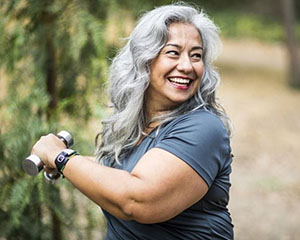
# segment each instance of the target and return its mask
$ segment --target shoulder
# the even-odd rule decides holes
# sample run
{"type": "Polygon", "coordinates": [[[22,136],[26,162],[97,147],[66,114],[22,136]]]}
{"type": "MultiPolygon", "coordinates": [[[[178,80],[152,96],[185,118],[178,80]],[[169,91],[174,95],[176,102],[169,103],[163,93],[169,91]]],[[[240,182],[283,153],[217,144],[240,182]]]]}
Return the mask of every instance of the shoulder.
{"type": "Polygon", "coordinates": [[[179,117],[170,122],[162,130],[158,137],[156,146],[155,147],[163,149],[171,153],[184,161],[192,167],[206,182],[210,187],[218,172],[224,167],[229,158],[231,149],[230,146],[229,136],[223,122],[213,113],[203,109],[194,111],[179,117]]]}
{"type": "Polygon", "coordinates": [[[166,124],[159,133],[157,137],[157,142],[176,142],[178,147],[186,146],[186,144],[193,146],[198,149],[204,149],[202,148],[211,149],[216,148],[221,149],[228,150],[230,143],[229,135],[227,131],[225,126],[218,116],[211,112],[203,109],[200,109],[195,111],[182,115],[166,124]]]}
{"type": "Polygon", "coordinates": [[[167,124],[165,126],[168,131],[167,132],[174,130],[178,130],[181,129],[185,131],[193,131],[202,135],[206,133],[207,134],[211,134],[216,135],[220,134],[224,135],[228,135],[226,128],[224,124],[220,118],[215,114],[214,113],[204,109],[200,109],[185,114],[178,117],[172,121],[167,124]]]}

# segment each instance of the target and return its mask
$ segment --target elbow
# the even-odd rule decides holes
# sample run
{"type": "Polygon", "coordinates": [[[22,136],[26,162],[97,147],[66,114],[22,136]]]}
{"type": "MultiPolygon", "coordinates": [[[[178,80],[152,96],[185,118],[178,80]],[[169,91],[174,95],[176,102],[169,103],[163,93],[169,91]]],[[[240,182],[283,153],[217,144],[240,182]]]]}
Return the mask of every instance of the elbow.
{"type": "Polygon", "coordinates": [[[132,220],[136,220],[134,218],[135,212],[134,214],[134,209],[135,201],[132,199],[129,200],[120,207],[121,213],[120,219],[128,221],[132,220]]]}
{"type": "Polygon", "coordinates": [[[140,209],[142,204],[139,202],[133,199],[130,199],[123,205],[121,209],[122,213],[122,217],[120,217],[124,220],[133,220],[141,223],[145,223],[143,222],[141,222],[145,216],[140,209]]]}
{"type": "Polygon", "coordinates": [[[122,220],[126,220],[128,221],[133,220],[140,223],[145,224],[152,224],[165,221],[169,219],[168,218],[164,218],[163,215],[155,212],[155,208],[146,203],[139,202],[135,200],[131,199],[128,203],[124,205],[122,209],[123,217],[121,217],[122,220]]]}
{"type": "Polygon", "coordinates": [[[121,212],[119,218],[129,221],[132,220],[144,224],[151,224],[165,221],[171,218],[170,211],[163,208],[161,203],[162,201],[160,195],[154,194],[156,192],[149,187],[137,185],[132,185],[122,192],[121,197],[122,201],[118,205],[121,212]]]}

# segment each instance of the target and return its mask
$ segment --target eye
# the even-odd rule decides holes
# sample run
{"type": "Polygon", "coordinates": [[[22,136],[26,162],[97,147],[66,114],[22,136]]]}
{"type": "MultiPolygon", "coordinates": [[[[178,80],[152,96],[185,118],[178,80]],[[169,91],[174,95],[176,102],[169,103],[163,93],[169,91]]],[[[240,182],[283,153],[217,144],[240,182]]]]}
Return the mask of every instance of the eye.
{"type": "Polygon", "coordinates": [[[200,53],[194,53],[191,55],[192,59],[197,60],[201,60],[202,58],[202,54],[200,53]]]}
{"type": "Polygon", "coordinates": [[[170,50],[165,52],[167,53],[165,54],[172,56],[178,56],[179,54],[179,52],[175,50],[170,50]]]}

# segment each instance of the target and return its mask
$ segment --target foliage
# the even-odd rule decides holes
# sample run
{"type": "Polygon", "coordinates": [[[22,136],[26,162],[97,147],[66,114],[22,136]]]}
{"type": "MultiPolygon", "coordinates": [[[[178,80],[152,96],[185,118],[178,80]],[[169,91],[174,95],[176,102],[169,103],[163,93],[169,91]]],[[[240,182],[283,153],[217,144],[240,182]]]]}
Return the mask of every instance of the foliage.
{"type": "MultiPolygon", "coordinates": [[[[54,225],[53,218],[55,217],[60,220],[63,233],[68,240],[67,233],[71,232],[78,239],[82,239],[86,235],[90,235],[90,228],[99,222],[99,211],[97,216],[91,216],[90,212],[93,207],[85,204],[85,210],[80,212],[81,206],[81,202],[76,201],[75,195],[78,193],[71,186],[62,180],[58,183],[54,185],[48,183],[44,181],[43,174],[33,177],[26,175],[23,170],[21,164],[22,160],[29,154],[29,150],[36,140],[43,134],[56,131],[58,125],[53,122],[45,121],[48,100],[44,91],[40,89],[36,89],[25,96],[11,94],[3,103],[2,101],[0,108],[5,115],[4,120],[4,125],[1,126],[0,143],[0,155],[1,161],[0,184],[1,188],[0,201],[0,219],[1,223],[0,228],[0,237],[4,237],[7,239],[54,239],[53,232],[54,225]],[[86,216],[87,221],[80,227],[78,220],[80,216],[86,216]],[[82,228],[86,225],[86,231],[82,228]]],[[[11,87],[10,92],[15,91],[11,87]]]]}
{"type": "Polygon", "coordinates": [[[263,41],[272,42],[283,42],[285,37],[284,29],[282,27],[278,22],[270,20],[258,15],[252,14],[242,14],[237,12],[229,11],[225,11],[221,12],[217,12],[213,14],[215,21],[221,29],[221,35],[230,38],[236,38],[255,39],[263,41]]]}
{"type": "Polygon", "coordinates": [[[87,117],[91,114],[89,106],[86,100],[86,95],[89,89],[94,88],[104,82],[107,63],[104,42],[102,38],[103,32],[103,21],[105,8],[96,8],[100,11],[93,10],[93,4],[98,5],[105,6],[106,0],[99,1],[93,0],[89,1],[63,0],[65,1],[33,0],[16,0],[3,3],[1,9],[1,24],[0,28],[3,32],[0,42],[2,47],[0,53],[1,63],[5,65],[6,69],[11,72],[15,72],[18,67],[17,65],[22,61],[31,61],[35,80],[45,82],[47,78],[47,73],[53,64],[52,72],[57,76],[58,93],[60,100],[65,100],[63,106],[65,110],[72,114],[78,109],[82,110],[76,113],[82,117],[87,117]]]}
{"type": "Polygon", "coordinates": [[[1,127],[0,144],[1,148],[0,153],[2,163],[0,177],[1,192],[0,199],[1,206],[0,213],[0,218],[1,224],[0,228],[1,236],[10,239],[50,239],[51,234],[50,230],[51,223],[48,219],[50,218],[50,209],[56,212],[60,216],[66,218],[69,214],[67,209],[61,204],[56,203],[60,200],[58,187],[44,183],[42,175],[34,178],[26,176],[21,166],[21,160],[25,158],[29,153],[28,151],[38,137],[46,132],[53,130],[54,125],[43,121],[48,100],[43,91],[39,89],[32,92],[28,95],[24,96],[18,95],[12,95],[3,102],[2,101],[1,111],[5,105],[5,124],[1,127]],[[39,112],[36,112],[37,108],[39,112]]]}
{"type": "MultiPolygon", "coordinates": [[[[76,193],[70,185],[63,181],[55,185],[45,183],[43,176],[30,177],[25,174],[21,165],[22,161],[28,154],[35,141],[41,136],[49,132],[55,132],[63,126],[68,126],[68,118],[72,118],[73,122],[69,130],[76,129],[76,136],[84,135],[84,128],[92,113],[93,108],[91,105],[96,95],[101,94],[101,86],[105,81],[107,64],[105,43],[103,39],[103,29],[107,2],[103,0],[78,1],[74,0],[17,0],[0,3],[0,67],[5,71],[9,87],[4,100],[0,102],[1,118],[0,135],[0,156],[1,160],[0,179],[1,192],[0,197],[0,238],[11,239],[67,239],[67,233],[72,232],[76,239],[81,239],[90,235],[89,231],[95,222],[99,222],[94,215],[89,214],[91,210],[87,204],[86,210],[79,212],[80,206],[75,197],[76,193]],[[86,216],[81,227],[77,226],[79,216],[86,216]],[[56,97],[57,103],[51,107],[51,101],[56,97]],[[52,89],[49,89],[49,82],[53,84],[52,89]],[[94,5],[104,6],[95,9],[94,5]]],[[[91,154],[89,144],[86,148],[82,141],[81,151],[91,154]]]]}

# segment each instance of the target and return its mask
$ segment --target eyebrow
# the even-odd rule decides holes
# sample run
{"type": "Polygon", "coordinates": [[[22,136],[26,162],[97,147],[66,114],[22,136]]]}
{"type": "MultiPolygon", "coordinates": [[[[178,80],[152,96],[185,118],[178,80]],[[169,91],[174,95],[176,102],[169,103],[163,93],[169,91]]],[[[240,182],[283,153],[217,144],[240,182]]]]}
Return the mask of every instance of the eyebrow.
{"type": "MultiPolygon", "coordinates": [[[[171,46],[179,48],[181,48],[181,46],[177,44],[169,43],[164,46],[171,46]]],[[[203,47],[201,46],[196,46],[192,47],[192,50],[196,50],[199,49],[203,50],[203,47]]]]}

